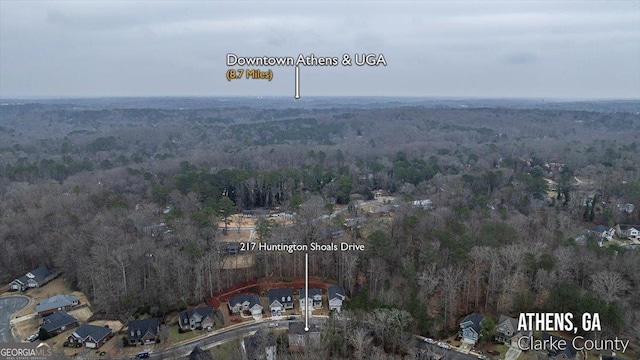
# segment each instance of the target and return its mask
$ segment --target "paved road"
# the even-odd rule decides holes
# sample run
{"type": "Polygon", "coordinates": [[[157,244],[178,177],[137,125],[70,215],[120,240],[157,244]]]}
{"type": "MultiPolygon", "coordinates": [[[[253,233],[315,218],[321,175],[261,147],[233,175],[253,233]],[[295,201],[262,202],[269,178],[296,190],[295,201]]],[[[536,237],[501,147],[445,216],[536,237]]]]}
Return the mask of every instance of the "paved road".
{"type": "Polygon", "coordinates": [[[18,311],[28,304],[28,299],[24,297],[18,296],[12,296],[8,297],[4,297],[0,298],[0,341],[5,343],[14,341],[11,335],[10,323],[10,319],[11,315],[18,311]]]}
{"type": "MultiPolygon", "coordinates": [[[[204,349],[208,348],[233,339],[244,337],[261,328],[269,328],[269,324],[273,322],[266,320],[219,333],[172,349],[150,354],[152,359],[171,359],[187,357],[196,345],[204,349]]],[[[423,341],[422,337],[416,337],[414,346],[419,349],[428,351],[437,354],[444,355],[443,360],[477,360],[477,357],[473,355],[460,353],[452,349],[450,350],[443,349],[434,344],[429,344],[423,341]]],[[[323,326],[326,320],[325,318],[309,318],[310,323],[323,326]]],[[[279,327],[287,327],[289,323],[296,322],[302,322],[298,319],[294,320],[278,320],[279,327]]]]}
{"type": "Polygon", "coordinates": [[[423,341],[420,337],[416,337],[415,347],[419,349],[424,350],[431,352],[435,354],[444,355],[443,360],[477,360],[477,356],[466,354],[461,353],[452,349],[451,350],[443,349],[439,347],[435,344],[430,344],[423,341]]]}
{"type": "MultiPolygon", "coordinates": [[[[183,345],[174,348],[169,350],[162,351],[155,353],[151,353],[151,359],[173,359],[188,356],[196,345],[197,346],[206,349],[214,344],[231,340],[235,338],[243,337],[248,335],[252,332],[254,332],[261,328],[268,328],[273,321],[264,321],[226,331],[183,345]]],[[[278,320],[277,322],[280,327],[285,327],[292,322],[300,322],[300,320],[278,320]]],[[[310,319],[310,323],[316,323],[320,325],[324,323],[324,319],[310,319]]]]}

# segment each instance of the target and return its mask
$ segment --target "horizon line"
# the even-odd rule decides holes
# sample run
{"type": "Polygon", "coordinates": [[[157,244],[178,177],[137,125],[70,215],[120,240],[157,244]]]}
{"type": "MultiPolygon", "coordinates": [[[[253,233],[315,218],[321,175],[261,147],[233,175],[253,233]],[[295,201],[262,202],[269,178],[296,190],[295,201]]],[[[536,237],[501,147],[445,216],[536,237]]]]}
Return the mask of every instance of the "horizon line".
{"type": "Polygon", "coordinates": [[[0,101],[13,101],[62,100],[77,100],[120,99],[282,99],[288,99],[299,102],[303,102],[307,99],[365,99],[369,98],[374,99],[400,99],[423,100],[514,100],[565,102],[606,101],[640,101],[640,97],[613,97],[609,98],[605,97],[553,97],[531,96],[514,97],[500,96],[490,96],[486,97],[478,96],[430,96],[408,95],[307,95],[299,99],[294,99],[293,96],[283,95],[114,95],[78,96],[72,95],[66,96],[46,95],[38,96],[0,96],[0,101]]]}

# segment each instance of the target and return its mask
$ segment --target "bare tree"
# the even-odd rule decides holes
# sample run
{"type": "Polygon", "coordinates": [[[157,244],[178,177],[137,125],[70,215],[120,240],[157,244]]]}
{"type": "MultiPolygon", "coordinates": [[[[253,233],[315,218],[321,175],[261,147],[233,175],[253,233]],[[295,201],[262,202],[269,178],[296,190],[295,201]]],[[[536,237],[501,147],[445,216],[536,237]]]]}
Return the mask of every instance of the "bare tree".
{"type": "Polygon", "coordinates": [[[630,287],[629,282],[622,277],[619,272],[604,270],[591,276],[592,283],[591,286],[592,289],[600,299],[604,300],[609,303],[620,299],[621,295],[625,293],[630,287]]]}
{"type": "Polygon", "coordinates": [[[368,358],[368,352],[373,339],[369,336],[369,332],[367,329],[359,327],[350,331],[347,335],[347,338],[354,348],[354,358],[360,360],[368,358]]]}
{"type": "Polygon", "coordinates": [[[418,283],[421,295],[424,298],[429,298],[434,292],[439,284],[441,279],[438,273],[435,262],[425,270],[419,274],[418,279],[418,283]]]}
{"type": "Polygon", "coordinates": [[[443,325],[445,330],[450,320],[454,317],[458,302],[457,299],[459,292],[463,284],[463,273],[460,268],[448,267],[441,272],[443,294],[444,312],[444,318],[443,325]]]}
{"type": "Polygon", "coordinates": [[[352,252],[340,252],[340,256],[344,271],[341,274],[342,278],[342,282],[346,287],[349,294],[353,294],[355,281],[355,272],[357,268],[359,257],[356,253],[352,252]]]}
{"type": "Polygon", "coordinates": [[[162,324],[159,329],[159,331],[158,335],[161,342],[164,343],[168,340],[170,335],[169,326],[165,324],[162,324]]]}

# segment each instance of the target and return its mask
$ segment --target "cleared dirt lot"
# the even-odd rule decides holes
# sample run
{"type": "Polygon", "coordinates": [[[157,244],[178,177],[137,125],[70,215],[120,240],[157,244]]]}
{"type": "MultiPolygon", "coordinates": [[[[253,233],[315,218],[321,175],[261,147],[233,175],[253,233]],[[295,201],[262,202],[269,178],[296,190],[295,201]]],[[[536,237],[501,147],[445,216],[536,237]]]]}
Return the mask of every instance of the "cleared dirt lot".
{"type": "Polygon", "coordinates": [[[239,254],[225,257],[222,266],[223,269],[238,269],[245,268],[253,266],[254,262],[254,254],[239,254]]]}
{"type": "MultiPolygon", "coordinates": [[[[245,228],[246,227],[255,227],[256,223],[261,218],[257,217],[247,217],[240,214],[235,214],[230,216],[228,220],[231,221],[227,227],[229,231],[236,230],[238,226],[245,228]]],[[[288,217],[278,216],[269,216],[265,218],[275,221],[279,225],[283,226],[292,224],[293,222],[292,218],[288,217]]],[[[224,229],[224,221],[219,221],[218,225],[220,229],[224,229]]]]}

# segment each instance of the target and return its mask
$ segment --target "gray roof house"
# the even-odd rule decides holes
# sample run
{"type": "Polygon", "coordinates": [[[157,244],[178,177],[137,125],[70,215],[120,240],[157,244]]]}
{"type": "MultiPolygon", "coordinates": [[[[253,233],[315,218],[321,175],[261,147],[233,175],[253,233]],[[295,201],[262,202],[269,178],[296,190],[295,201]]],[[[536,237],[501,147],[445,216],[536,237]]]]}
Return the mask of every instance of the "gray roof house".
{"type": "Polygon", "coordinates": [[[334,311],[340,312],[342,304],[346,297],[344,290],[341,286],[337,285],[333,285],[328,288],[328,297],[329,309],[334,311]]]}
{"type": "Polygon", "coordinates": [[[208,327],[212,327],[215,323],[213,315],[213,308],[210,306],[204,306],[198,308],[184,311],[179,314],[179,319],[178,321],[180,329],[185,330],[204,329],[208,327]]]}
{"type": "Polygon", "coordinates": [[[79,347],[83,345],[87,348],[94,348],[96,349],[100,347],[109,340],[113,336],[113,332],[109,327],[83,324],[74,331],[67,339],[68,343],[79,347]]]}
{"type": "Polygon", "coordinates": [[[42,316],[50,314],[58,311],[65,310],[69,310],[73,307],[79,305],[80,302],[76,296],[72,295],[64,295],[58,294],[51,297],[44,299],[40,303],[36,305],[35,309],[38,315],[42,316]]]}
{"type": "Polygon", "coordinates": [[[525,342],[528,344],[529,335],[533,335],[531,331],[518,331],[518,320],[514,318],[502,315],[501,315],[498,322],[496,326],[495,335],[495,341],[514,347],[525,345],[521,342],[525,342]],[[519,345],[518,341],[521,341],[519,345]],[[521,340],[519,339],[524,338],[521,340]]]}
{"type": "Polygon", "coordinates": [[[288,334],[289,346],[300,347],[305,347],[309,346],[313,347],[317,347],[320,345],[321,337],[321,332],[316,324],[310,324],[308,331],[305,330],[305,324],[301,322],[293,322],[289,323],[288,334]]]}
{"type": "Polygon", "coordinates": [[[476,313],[472,313],[467,315],[460,324],[460,328],[459,335],[462,339],[463,342],[474,345],[479,339],[482,327],[482,321],[485,317],[483,315],[476,313]]]}
{"type": "Polygon", "coordinates": [[[635,241],[640,241],[640,225],[617,224],[615,229],[617,237],[624,238],[635,241]]]}
{"type": "Polygon", "coordinates": [[[276,360],[276,342],[273,335],[263,329],[259,329],[254,335],[247,337],[243,339],[247,360],[276,360]]]}
{"type": "Polygon", "coordinates": [[[317,309],[322,307],[322,290],[318,288],[309,288],[309,295],[307,298],[304,288],[299,289],[299,293],[300,307],[301,311],[305,311],[307,304],[310,309],[317,309]]]}
{"type": "Polygon", "coordinates": [[[293,288],[280,288],[278,289],[272,289],[268,290],[269,303],[269,307],[272,315],[279,316],[284,311],[294,308],[293,288]]]}
{"type": "Polygon", "coordinates": [[[136,345],[140,344],[142,345],[150,343],[155,343],[159,341],[158,337],[160,321],[156,318],[150,318],[152,319],[130,320],[128,326],[128,340],[130,345],[136,345]]]}
{"type": "Polygon", "coordinates": [[[47,316],[43,318],[43,322],[40,328],[45,331],[51,336],[57,335],[59,333],[74,327],[78,325],[78,320],[63,310],[52,314],[47,316]]]}
{"type": "Polygon", "coordinates": [[[58,274],[58,272],[54,270],[51,270],[43,266],[41,266],[33,270],[21,277],[17,279],[10,283],[10,288],[13,290],[24,290],[28,288],[34,288],[42,286],[55,278],[58,274]]]}
{"type": "Polygon", "coordinates": [[[589,233],[593,233],[596,237],[596,239],[600,245],[601,245],[603,241],[610,241],[612,240],[614,235],[615,235],[615,230],[614,228],[610,228],[603,225],[598,225],[589,229],[588,230],[589,233]]]}
{"type": "Polygon", "coordinates": [[[420,208],[425,210],[429,210],[433,208],[433,204],[431,200],[429,199],[425,199],[421,200],[416,200],[412,202],[412,205],[417,208],[420,208]]]}
{"type": "Polygon", "coordinates": [[[578,351],[574,348],[571,340],[565,339],[561,337],[555,336],[544,332],[542,336],[543,340],[543,344],[548,344],[557,343],[557,340],[564,339],[566,346],[560,349],[556,347],[549,347],[544,350],[547,350],[549,359],[560,360],[572,360],[576,358],[578,351]]]}
{"type": "Polygon", "coordinates": [[[254,316],[261,316],[263,308],[258,296],[254,294],[242,294],[233,297],[229,299],[228,303],[229,309],[231,313],[240,313],[244,311],[250,312],[254,316]]]}

